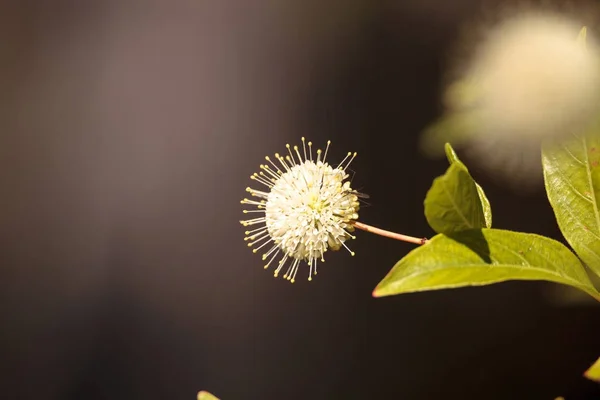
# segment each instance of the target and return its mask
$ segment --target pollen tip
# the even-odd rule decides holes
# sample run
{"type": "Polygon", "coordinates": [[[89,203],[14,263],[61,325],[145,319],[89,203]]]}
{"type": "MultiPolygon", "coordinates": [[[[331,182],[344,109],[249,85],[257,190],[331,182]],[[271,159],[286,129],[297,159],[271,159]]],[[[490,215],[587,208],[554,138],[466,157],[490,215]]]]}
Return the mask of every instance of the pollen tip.
{"type": "Polygon", "coordinates": [[[310,277],[309,276],[308,281],[312,281],[312,277],[310,277]]]}
{"type": "Polygon", "coordinates": [[[305,137],[301,137],[301,140],[304,141],[305,141],[305,137]]]}
{"type": "Polygon", "coordinates": [[[295,281],[295,279],[291,279],[291,283],[294,283],[295,281]]]}
{"type": "Polygon", "coordinates": [[[289,150],[290,146],[289,144],[288,144],[286,144],[286,148],[288,148],[289,150]]]}
{"type": "Polygon", "coordinates": [[[312,142],[310,140],[308,143],[309,146],[312,146],[312,142]]]}
{"type": "Polygon", "coordinates": [[[328,139],[327,144],[331,144],[331,140],[329,140],[328,139]]]}
{"type": "Polygon", "coordinates": [[[264,266],[264,269],[267,269],[268,268],[268,264],[264,266]]]}
{"type": "Polygon", "coordinates": [[[245,231],[245,233],[247,236],[250,232],[251,231],[245,231]]]}
{"type": "Polygon", "coordinates": [[[275,278],[279,277],[278,276],[277,272],[275,272],[274,275],[275,278]]]}
{"type": "Polygon", "coordinates": [[[351,256],[355,256],[356,253],[353,251],[349,254],[351,254],[351,256]]]}
{"type": "Polygon", "coordinates": [[[253,249],[253,253],[257,253],[258,249],[253,249]]]}
{"type": "Polygon", "coordinates": [[[252,243],[248,243],[248,247],[251,247],[252,245],[252,243]]]}
{"type": "Polygon", "coordinates": [[[246,214],[249,212],[247,210],[243,210],[243,213],[246,214]]]}
{"type": "Polygon", "coordinates": [[[294,148],[294,150],[298,150],[298,146],[296,145],[292,148],[294,148]]]}

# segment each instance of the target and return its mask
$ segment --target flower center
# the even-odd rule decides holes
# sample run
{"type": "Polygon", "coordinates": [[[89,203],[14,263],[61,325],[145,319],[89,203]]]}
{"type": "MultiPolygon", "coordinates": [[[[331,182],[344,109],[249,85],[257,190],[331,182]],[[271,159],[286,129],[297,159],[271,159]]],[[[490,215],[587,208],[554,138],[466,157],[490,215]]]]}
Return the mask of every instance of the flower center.
{"type": "Polygon", "coordinates": [[[307,204],[309,208],[315,212],[315,213],[320,214],[323,209],[325,208],[326,204],[321,198],[320,194],[315,192],[313,192],[309,194],[308,204],[307,204]]]}

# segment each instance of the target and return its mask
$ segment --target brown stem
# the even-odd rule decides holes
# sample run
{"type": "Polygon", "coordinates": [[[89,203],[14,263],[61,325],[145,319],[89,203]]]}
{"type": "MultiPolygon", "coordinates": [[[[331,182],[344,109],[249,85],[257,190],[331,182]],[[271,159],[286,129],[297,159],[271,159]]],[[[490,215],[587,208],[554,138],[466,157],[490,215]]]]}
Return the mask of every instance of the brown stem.
{"type": "Polygon", "coordinates": [[[405,235],[381,229],[356,221],[352,223],[355,227],[364,231],[368,232],[396,240],[403,241],[420,245],[424,244],[428,242],[428,238],[418,238],[405,235]]]}

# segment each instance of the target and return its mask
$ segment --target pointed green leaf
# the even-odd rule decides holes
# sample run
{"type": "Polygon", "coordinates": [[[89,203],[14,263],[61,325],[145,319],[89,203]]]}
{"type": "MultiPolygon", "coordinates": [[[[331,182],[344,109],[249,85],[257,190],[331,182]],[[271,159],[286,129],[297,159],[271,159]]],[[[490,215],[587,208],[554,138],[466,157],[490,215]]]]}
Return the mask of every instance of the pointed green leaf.
{"type": "MultiPolygon", "coordinates": [[[[480,185],[475,182],[477,190],[482,206],[485,219],[485,227],[490,228],[492,227],[492,219],[491,206],[489,201],[484,191],[480,185]]],[[[468,170],[467,168],[458,157],[456,153],[450,144],[446,142],[445,148],[446,155],[450,163],[458,163],[468,170]]]]}
{"type": "Polygon", "coordinates": [[[548,143],[543,146],[542,157],[545,185],[548,198],[553,209],[560,229],[567,241],[586,265],[600,276],[600,212],[599,208],[600,200],[600,138],[596,135],[584,135],[574,136],[572,140],[567,140],[560,143],[548,143]]]}
{"type": "Polygon", "coordinates": [[[584,374],[585,377],[596,382],[600,383],[600,358],[598,358],[598,359],[584,374]]]}
{"type": "Polygon", "coordinates": [[[200,391],[197,396],[197,400],[219,400],[219,399],[210,393],[205,391],[200,391]]]}
{"type": "MultiPolygon", "coordinates": [[[[445,174],[435,179],[424,201],[426,219],[431,227],[438,233],[449,233],[486,227],[488,222],[484,212],[484,205],[481,199],[479,189],[464,165],[458,158],[448,143],[446,149],[450,165],[445,174]]],[[[491,220],[491,212],[489,208],[489,202],[487,202],[488,211],[491,220]]]]}
{"type": "Polygon", "coordinates": [[[460,232],[448,236],[443,234],[437,235],[424,245],[413,250],[398,262],[374,290],[373,295],[379,297],[406,293],[471,286],[481,286],[511,280],[543,280],[573,286],[589,294],[600,301],[600,296],[591,283],[580,260],[565,246],[554,240],[539,235],[485,228],[485,229],[460,232]]]}

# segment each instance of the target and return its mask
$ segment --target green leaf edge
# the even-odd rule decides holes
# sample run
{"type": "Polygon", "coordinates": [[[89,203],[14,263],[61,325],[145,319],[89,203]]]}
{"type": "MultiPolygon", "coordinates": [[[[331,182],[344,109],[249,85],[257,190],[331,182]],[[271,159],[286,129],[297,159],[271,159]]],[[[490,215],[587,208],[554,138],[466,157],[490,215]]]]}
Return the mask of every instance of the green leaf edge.
{"type": "MultiPolygon", "coordinates": [[[[450,237],[449,235],[439,234],[432,238],[425,244],[412,250],[407,255],[397,262],[372,292],[372,297],[377,298],[403,294],[460,288],[467,287],[476,287],[485,286],[493,284],[511,281],[543,281],[573,287],[582,291],[593,297],[595,300],[600,301],[600,294],[590,281],[588,288],[580,283],[573,285],[548,279],[527,279],[515,278],[497,279],[488,281],[469,284],[454,284],[432,288],[415,289],[413,290],[382,293],[382,285],[395,268],[400,263],[408,256],[416,252],[423,251],[422,249],[441,237],[450,237]]],[[[536,234],[505,230],[494,229],[494,230],[501,231],[524,234],[551,241],[563,247],[570,252],[573,256],[579,260],[577,256],[567,247],[562,243],[551,238],[536,234]]],[[[523,269],[523,265],[513,266],[519,269],[523,269]]],[[[489,228],[484,228],[481,230],[492,230],[489,228]]],[[[584,264],[581,264],[583,269],[584,264]]],[[[496,265],[491,265],[492,268],[496,265]]],[[[543,272],[549,272],[545,270],[543,272]]]]}
{"type": "Polygon", "coordinates": [[[585,371],[584,376],[585,377],[590,380],[600,383],[600,358],[599,358],[594,362],[595,363],[591,366],[585,371]]]}
{"type": "Polygon", "coordinates": [[[212,394],[206,391],[199,391],[197,395],[197,400],[221,400],[212,394]]]}

